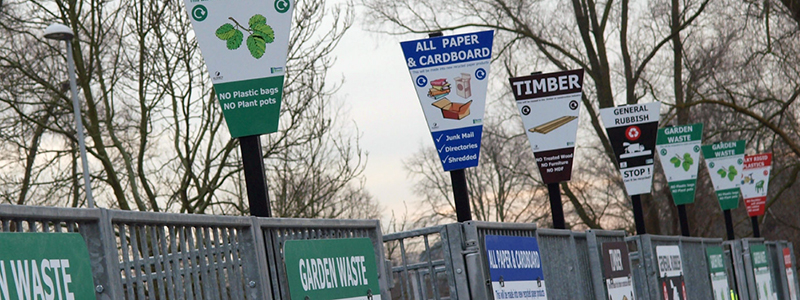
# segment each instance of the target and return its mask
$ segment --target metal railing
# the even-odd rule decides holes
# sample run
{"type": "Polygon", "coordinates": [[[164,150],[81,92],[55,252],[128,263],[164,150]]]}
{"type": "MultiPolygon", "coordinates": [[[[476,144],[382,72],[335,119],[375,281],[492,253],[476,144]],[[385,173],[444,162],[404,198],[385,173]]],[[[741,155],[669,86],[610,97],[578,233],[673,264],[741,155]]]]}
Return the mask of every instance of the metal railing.
{"type": "MultiPolygon", "coordinates": [[[[377,262],[384,262],[383,243],[379,220],[288,219],[180,214],[87,209],[0,205],[0,232],[79,232],[83,237],[88,247],[97,299],[289,299],[288,284],[283,259],[283,242],[287,240],[301,240],[339,238],[366,237],[372,240],[377,262]]],[[[380,286],[387,286],[385,265],[378,263],[380,286]]],[[[388,300],[389,294],[382,288],[381,297],[388,300]]]]}

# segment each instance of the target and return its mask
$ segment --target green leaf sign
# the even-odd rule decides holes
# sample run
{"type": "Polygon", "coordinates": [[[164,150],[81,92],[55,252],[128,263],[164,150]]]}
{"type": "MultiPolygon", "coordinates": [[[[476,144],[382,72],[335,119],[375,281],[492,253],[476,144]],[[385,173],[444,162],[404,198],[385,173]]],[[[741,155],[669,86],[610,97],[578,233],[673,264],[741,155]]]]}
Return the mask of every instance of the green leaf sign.
{"type": "Polygon", "coordinates": [[[676,205],[693,203],[694,201],[698,167],[696,163],[700,157],[700,147],[702,136],[703,124],[699,123],[697,124],[669,127],[659,129],[656,141],[661,164],[667,178],[674,201],[676,205]]]}
{"type": "Polygon", "coordinates": [[[276,0],[277,2],[258,0],[184,0],[185,7],[191,19],[195,35],[206,65],[216,98],[220,106],[231,138],[235,138],[272,133],[278,131],[286,68],[286,64],[294,4],[294,0],[276,0]]]}
{"type": "Polygon", "coordinates": [[[740,188],[741,182],[736,179],[743,167],[744,159],[745,141],[741,140],[739,141],[714,143],[710,145],[703,145],[702,149],[709,172],[716,175],[710,176],[718,199],[723,210],[733,209],[738,207],[740,195],[740,188]]]}

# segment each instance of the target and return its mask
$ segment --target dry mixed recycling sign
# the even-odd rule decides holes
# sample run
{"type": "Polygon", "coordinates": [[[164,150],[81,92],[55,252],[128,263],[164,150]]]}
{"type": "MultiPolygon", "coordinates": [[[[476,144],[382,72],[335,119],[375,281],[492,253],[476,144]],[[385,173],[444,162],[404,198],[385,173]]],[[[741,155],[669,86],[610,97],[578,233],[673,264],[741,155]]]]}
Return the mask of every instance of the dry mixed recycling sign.
{"type": "Polygon", "coordinates": [[[744,163],[745,140],[715,143],[714,144],[702,146],[703,155],[719,202],[722,210],[734,209],[738,207],[741,181],[738,176],[742,171],[744,163]]]}
{"type": "Polygon", "coordinates": [[[294,3],[290,0],[259,1],[251,0],[228,1],[222,0],[185,0],[185,6],[192,21],[196,37],[212,80],[217,98],[221,105],[224,116],[232,137],[240,137],[277,132],[292,14],[294,3]]]}
{"type": "Polygon", "coordinates": [[[348,239],[292,240],[285,242],[283,252],[291,299],[297,300],[310,299],[353,300],[381,300],[381,294],[374,248],[372,242],[369,238],[350,238],[348,239]]]}
{"type": "Polygon", "coordinates": [[[87,247],[81,235],[77,233],[0,233],[0,300],[23,299],[53,299],[57,300],[78,299],[83,300],[96,298],[93,280],[87,247]]]}
{"type": "Polygon", "coordinates": [[[699,123],[697,124],[669,127],[663,128],[658,130],[658,136],[656,142],[661,164],[670,188],[674,203],[677,205],[689,204],[694,202],[698,170],[700,158],[703,124],[699,123]]]}
{"type": "Polygon", "coordinates": [[[469,168],[478,166],[487,87],[492,52],[493,30],[402,42],[401,46],[437,151],[445,171],[469,168]]]}
{"type": "Polygon", "coordinates": [[[771,173],[772,153],[762,153],[764,154],[746,155],[744,158],[743,172],[740,176],[740,186],[748,214],[750,217],[764,215],[769,182],[769,178],[771,173]]]}
{"type": "Polygon", "coordinates": [[[601,109],[600,112],[608,137],[617,159],[619,169],[622,175],[625,187],[629,195],[649,194],[651,190],[653,172],[654,154],[659,119],[660,101],[651,103],[630,105],[601,109]]]}
{"type": "Polygon", "coordinates": [[[514,96],[531,146],[544,183],[554,183],[571,180],[571,174],[581,103],[584,69],[566,71],[546,74],[538,74],[510,79],[511,88],[514,96]]]}

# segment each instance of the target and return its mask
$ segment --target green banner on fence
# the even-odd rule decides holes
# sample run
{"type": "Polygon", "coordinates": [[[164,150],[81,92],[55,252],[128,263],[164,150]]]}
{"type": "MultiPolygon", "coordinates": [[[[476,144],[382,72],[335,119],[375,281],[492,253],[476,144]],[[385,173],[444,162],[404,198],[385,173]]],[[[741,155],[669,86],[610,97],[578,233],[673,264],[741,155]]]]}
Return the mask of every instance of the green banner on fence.
{"type": "Polygon", "coordinates": [[[0,233],[0,300],[23,299],[78,299],[96,299],[93,280],[87,247],[81,235],[76,233],[0,233]]]}
{"type": "Polygon", "coordinates": [[[369,238],[354,238],[350,239],[300,240],[286,241],[284,245],[284,255],[291,299],[298,300],[308,299],[373,300],[380,300],[380,286],[378,280],[378,272],[373,245],[369,238]]]}

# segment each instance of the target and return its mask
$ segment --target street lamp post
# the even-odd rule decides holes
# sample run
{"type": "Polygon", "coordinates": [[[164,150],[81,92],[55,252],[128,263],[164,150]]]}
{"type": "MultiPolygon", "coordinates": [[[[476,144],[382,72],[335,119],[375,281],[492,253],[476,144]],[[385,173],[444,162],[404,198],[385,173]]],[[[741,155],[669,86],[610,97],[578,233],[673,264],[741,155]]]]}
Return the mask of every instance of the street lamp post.
{"type": "Polygon", "coordinates": [[[44,37],[48,39],[59,40],[65,41],[67,45],[67,58],[69,67],[69,78],[76,128],[82,163],[84,182],[87,200],[89,208],[94,208],[94,203],[91,186],[86,150],[85,141],[78,97],[75,70],[75,64],[73,58],[72,41],[74,34],[70,28],[62,24],[55,23],[48,26],[45,30],[44,37]]]}

